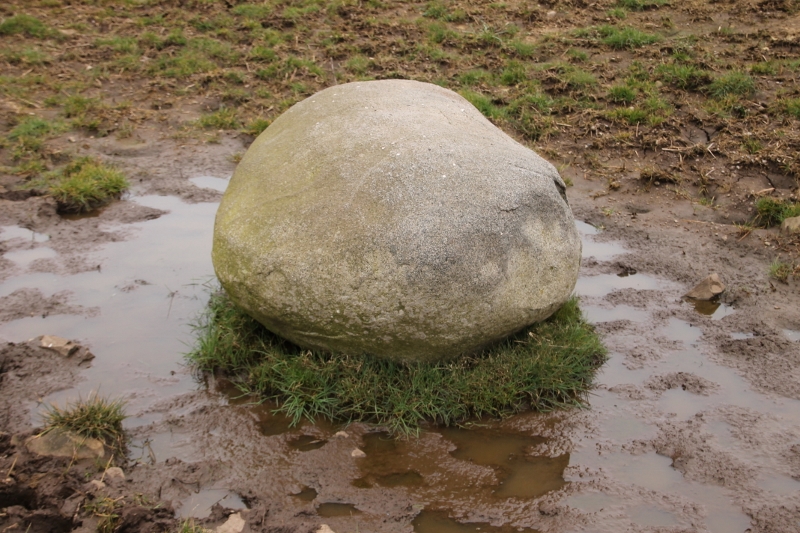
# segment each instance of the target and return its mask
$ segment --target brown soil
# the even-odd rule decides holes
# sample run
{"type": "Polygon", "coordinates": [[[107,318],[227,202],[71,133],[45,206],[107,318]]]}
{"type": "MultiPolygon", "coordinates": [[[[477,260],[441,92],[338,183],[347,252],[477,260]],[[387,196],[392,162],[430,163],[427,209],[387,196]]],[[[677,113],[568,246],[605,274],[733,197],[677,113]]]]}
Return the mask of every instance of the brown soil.
{"type": "MultiPolygon", "coordinates": [[[[484,524],[484,531],[526,528],[541,531],[738,531],[790,533],[800,529],[800,349],[784,330],[800,331],[797,280],[778,281],[767,274],[775,258],[796,264],[800,241],[770,229],[741,230],[737,225],[751,220],[756,197],[797,198],[800,121],[780,111],[782,101],[800,96],[795,61],[800,51],[798,2],[740,0],[725,2],[681,2],[629,14],[623,23],[664,34],[662,43],[634,50],[612,50],[571,31],[609,23],[614,2],[445,3],[451,10],[461,6],[466,15],[446,24],[456,34],[431,45],[422,3],[344,2],[297,18],[276,8],[257,23],[284,36],[272,47],[281,66],[291,57],[313,60],[320,70],[297,63],[265,79],[256,73],[272,65],[253,58],[252,24],[233,15],[234,2],[141,2],[114,9],[82,2],[9,2],[0,7],[0,18],[27,12],[62,32],[61,40],[2,35],[5,89],[0,88],[0,132],[6,134],[28,114],[66,121],[64,97],[78,95],[99,99],[89,127],[77,125],[48,139],[40,153],[15,159],[11,140],[0,146],[0,226],[18,226],[50,237],[46,244],[24,238],[0,240],[0,286],[36,274],[72,275],[103,269],[104,259],[95,253],[107,244],[136,237],[130,227],[168,214],[124,198],[87,217],[64,219],[44,192],[26,188],[36,176],[20,166],[32,159],[54,169],[71,156],[93,155],[124,170],[133,183],[132,195],[171,195],[188,202],[217,202],[221,193],[193,185],[190,177],[228,176],[253,137],[237,130],[199,127],[193,121],[223,108],[235,108],[239,127],[258,117],[271,120],[292,103],[327,85],[368,77],[413,77],[462,89],[457,76],[477,68],[500,72],[513,57],[509,42],[495,47],[478,37],[482,29],[519,28],[518,40],[538,46],[526,62],[572,61],[598,78],[596,89],[575,89],[553,69],[527,71],[559,103],[535,125],[509,114],[494,121],[553,162],[573,185],[567,192],[577,218],[603,230],[587,239],[595,243],[621,243],[626,251],[613,257],[586,256],[582,265],[583,301],[612,353],[587,410],[522,416],[490,422],[486,448],[509,446],[510,462],[468,456],[460,436],[433,428],[412,441],[382,441],[378,428],[358,424],[343,428],[306,424],[296,429],[213,381],[207,390],[154,398],[137,417],[150,420],[130,429],[132,442],[141,443],[141,458],[116,459],[127,479],[97,485],[109,465],[34,456],[21,444],[34,430],[38,401],[81,380],[86,359],[65,359],[28,341],[0,347],[0,532],[96,531],[101,520],[86,503],[113,499],[114,531],[176,531],[191,501],[222,502],[199,524],[214,528],[244,505],[245,532],[308,532],[328,523],[335,531],[406,532],[442,520],[484,524]],[[124,62],[124,53],[96,43],[103,35],[142,38],[148,27],[162,41],[177,26],[190,38],[214,35],[240,53],[238,59],[183,77],[171,77],[146,67],[178,52],[178,44],[141,44],[133,65],[124,62]],[[658,78],[655,71],[681,41],[710,76],[773,61],[775,71],[756,75],[756,93],[721,111],[701,88],[682,90],[658,78]],[[609,114],[620,107],[605,92],[633,74],[638,61],[672,111],[658,124],[627,124],[609,114]],[[712,271],[728,286],[720,301],[728,316],[702,315],[680,297],[712,271]],[[4,255],[46,247],[54,250],[21,266],[4,255]],[[28,46],[46,53],[43,63],[14,58],[28,46]],[[207,21],[236,21],[210,34],[194,17],[207,21]],[[531,473],[541,484],[516,481],[514,471],[531,473]],[[588,53],[588,64],[569,58],[572,47],[588,53]],[[366,71],[348,60],[363,58],[366,71]]],[[[50,295],[31,282],[0,297],[0,325],[43,315],[101,316],[104,309],[76,304],[68,286],[50,295]]],[[[517,86],[483,81],[471,88],[508,108],[525,90],[517,86]]],[[[136,277],[118,290],[126,293],[160,281],[136,277]]]]}

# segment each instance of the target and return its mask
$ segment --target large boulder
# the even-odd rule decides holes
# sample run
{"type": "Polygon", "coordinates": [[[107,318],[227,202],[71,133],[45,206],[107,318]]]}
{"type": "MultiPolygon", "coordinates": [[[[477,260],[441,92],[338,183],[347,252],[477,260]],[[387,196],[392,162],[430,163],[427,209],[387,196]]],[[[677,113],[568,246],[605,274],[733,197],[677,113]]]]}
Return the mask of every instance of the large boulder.
{"type": "Polygon", "coordinates": [[[403,361],[431,361],[471,352],[549,316],[569,298],[577,280],[582,246],[565,193],[565,185],[553,166],[497,128],[460,95],[435,85],[405,80],[348,83],[326,89],[291,107],[255,140],[238,166],[217,212],[212,259],[221,283],[234,302],[275,333],[303,347],[354,354],[365,353],[403,361]]]}

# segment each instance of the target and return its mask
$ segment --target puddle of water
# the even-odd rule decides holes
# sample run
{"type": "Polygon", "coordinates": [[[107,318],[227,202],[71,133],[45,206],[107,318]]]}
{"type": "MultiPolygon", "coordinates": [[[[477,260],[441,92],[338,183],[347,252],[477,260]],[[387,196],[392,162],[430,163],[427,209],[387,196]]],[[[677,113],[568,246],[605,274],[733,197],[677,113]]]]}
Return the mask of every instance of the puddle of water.
{"type": "Polygon", "coordinates": [[[564,470],[569,464],[569,454],[564,454],[556,457],[534,457],[509,461],[508,465],[509,475],[502,480],[500,486],[494,493],[497,497],[506,498],[512,497],[526,499],[532,499],[561,488],[566,484],[563,477],[564,470]]]}
{"type": "Polygon", "coordinates": [[[524,533],[536,533],[537,530],[526,528],[518,528],[510,526],[503,526],[499,527],[493,526],[487,523],[463,523],[450,518],[446,512],[422,510],[412,522],[415,533],[524,533]]]}
{"type": "Polygon", "coordinates": [[[616,290],[625,289],[648,290],[658,290],[667,288],[669,286],[668,282],[654,278],[644,274],[638,274],[621,277],[616,274],[603,274],[593,276],[579,277],[574,291],[580,296],[591,297],[603,297],[616,290]]]}
{"type": "Polygon", "coordinates": [[[706,316],[710,316],[714,320],[719,320],[734,313],[735,309],[731,306],[727,304],[712,300],[705,301],[703,300],[698,300],[686,299],[687,302],[699,313],[706,316]]]}
{"type": "Polygon", "coordinates": [[[303,452],[319,449],[327,443],[327,440],[309,435],[301,435],[287,442],[289,446],[294,449],[303,452]]]}
{"type": "Polygon", "coordinates": [[[8,241],[14,239],[22,239],[32,243],[40,243],[48,241],[50,238],[47,234],[38,233],[28,229],[17,226],[0,226],[0,241],[8,241]]]}
{"type": "Polygon", "coordinates": [[[625,305],[620,305],[609,309],[589,305],[585,306],[581,306],[588,322],[595,324],[623,320],[628,320],[634,322],[643,322],[650,319],[650,315],[646,311],[625,305]]]}
{"type": "Polygon", "coordinates": [[[188,180],[198,187],[202,188],[211,189],[221,192],[225,192],[229,183],[229,179],[226,179],[209,176],[203,176],[199,177],[191,178],[188,180]]]}
{"type": "Polygon", "coordinates": [[[306,502],[310,502],[317,498],[318,494],[316,490],[310,487],[304,487],[300,492],[292,495],[302,501],[306,502]]]}
{"type": "Polygon", "coordinates": [[[731,334],[731,338],[735,340],[740,340],[749,339],[754,337],[754,333],[748,333],[734,332],[732,333],[731,334]]]}
{"type": "Polygon", "coordinates": [[[638,526],[659,527],[666,527],[679,524],[679,521],[674,514],[659,508],[648,505],[636,505],[628,508],[628,514],[632,522],[638,526]]]}
{"type": "Polygon", "coordinates": [[[93,318],[80,315],[55,315],[28,317],[0,325],[0,335],[12,342],[20,342],[42,334],[51,334],[87,343],[96,357],[83,375],[87,378],[76,388],[44,398],[49,402],[75,399],[80,393],[84,398],[92,390],[130,397],[127,410],[133,414],[146,407],[155,395],[146,391],[158,390],[157,397],[193,390],[197,387],[188,372],[176,372],[193,337],[189,323],[205,306],[208,291],[202,284],[214,277],[210,257],[213,224],[217,203],[188,204],[175,197],[146,196],[132,199],[139,204],[170,211],[157,219],[126,225],[136,235],[129,240],[111,243],[90,254],[90,260],[102,265],[102,269],[69,276],[35,273],[9,278],[0,285],[0,294],[8,294],[21,287],[39,288],[46,297],[67,288],[72,292],[69,304],[101,308],[102,312],[93,318]],[[135,279],[149,282],[125,293],[118,288],[131,284],[135,279]]]}
{"type": "Polygon", "coordinates": [[[603,493],[583,493],[568,497],[564,502],[569,506],[584,512],[589,513],[596,512],[612,506],[619,505],[625,503],[620,498],[603,493]]]}
{"type": "Polygon", "coordinates": [[[336,503],[321,503],[316,510],[318,516],[327,518],[332,517],[346,517],[361,514],[360,510],[356,509],[354,505],[350,504],[336,503]]]}
{"type": "Polygon", "coordinates": [[[666,337],[671,340],[680,341],[692,346],[695,346],[701,337],[703,333],[701,329],[693,326],[687,322],[676,318],[670,318],[666,326],[661,330],[666,337]]]}
{"type": "Polygon", "coordinates": [[[498,432],[482,429],[443,428],[438,431],[457,446],[451,453],[454,458],[470,461],[479,465],[496,467],[500,472],[501,483],[494,493],[497,497],[504,498],[514,497],[528,499],[535,498],[564,486],[563,472],[569,463],[569,454],[554,457],[540,456],[528,457],[527,452],[530,447],[545,442],[545,438],[498,432]]]}
{"type": "Polygon", "coordinates": [[[783,329],[783,334],[790,340],[794,342],[799,342],[800,340],[800,331],[797,331],[789,329],[783,329]]]}
{"type": "Polygon", "coordinates": [[[15,263],[19,266],[23,267],[27,266],[34,261],[40,259],[48,259],[57,257],[57,252],[49,247],[38,247],[22,250],[16,250],[4,253],[3,257],[15,263]]]}
{"type": "Polygon", "coordinates": [[[240,510],[248,508],[238,495],[226,489],[206,489],[196,493],[179,503],[176,513],[177,517],[182,519],[193,518],[202,519],[208,517],[211,513],[211,508],[216,504],[220,504],[223,508],[240,510]]]}
{"type": "Polygon", "coordinates": [[[576,221],[577,228],[582,237],[582,257],[586,258],[592,257],[599,261],[606,261],[616,256],[627,253],[627,249],[617,242],[595,242],[590,236],[600,234],[598,229],[582,221],[576,221]]]}
{"type": "Polygon", "coordinates": [[[759,486],[766,491],[780,495],[796,494],[800,493],[800,482],[788,476],[780,474],[770,474],[768,475],[764,475],[759,481],[759,486]]]}

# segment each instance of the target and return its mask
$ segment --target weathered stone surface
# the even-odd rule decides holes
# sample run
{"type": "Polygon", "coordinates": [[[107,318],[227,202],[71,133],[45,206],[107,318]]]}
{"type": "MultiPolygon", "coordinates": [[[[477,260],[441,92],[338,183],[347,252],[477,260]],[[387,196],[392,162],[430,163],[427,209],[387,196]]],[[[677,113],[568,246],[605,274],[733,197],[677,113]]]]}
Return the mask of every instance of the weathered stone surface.
{"type": "Polygon", "coordinates": [[[791,235],[795,235],[800,234],[800,217],[791,217],[784,219],[781,225],[780,232],[786,234],[791,235]]]}
{"type": "Polygon", "coordinates": [[[434,360],[469,352],[549,316],[569,298],[577,279],[582,245],[556,168],[491,124],[460,95],[434,85],[400,79],[340,85],[324,90],[289,109],[256,139],[239,164],[220,205],[214,232],[213,261],[217,275],[231,298],[270,330],[302,346],[346,353],[369,353],[398,360],[434,360]]]}
{"type": "Polygon", "coordinates": [[[719,295],[724,292],[725,288],[717,273],[712,273],[685,295],[685,297],[700,300],[709,300],[719,295]]]}

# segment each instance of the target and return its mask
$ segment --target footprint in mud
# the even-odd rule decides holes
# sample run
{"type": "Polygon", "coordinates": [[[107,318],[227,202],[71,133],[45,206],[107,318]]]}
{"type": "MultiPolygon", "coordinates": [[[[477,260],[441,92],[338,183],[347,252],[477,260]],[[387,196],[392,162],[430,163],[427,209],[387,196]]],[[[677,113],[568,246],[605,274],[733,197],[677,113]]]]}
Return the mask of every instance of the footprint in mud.
{"type": "Polygon", "coordinates": [[[318,494],[316,490],[310,487],[304,486],[301,491],[291,495],[296,498],[302,501],[306,502],[310,502],[317,498],[318,494]]]}

